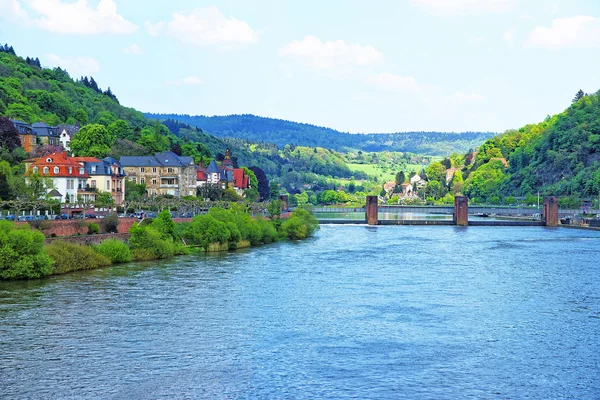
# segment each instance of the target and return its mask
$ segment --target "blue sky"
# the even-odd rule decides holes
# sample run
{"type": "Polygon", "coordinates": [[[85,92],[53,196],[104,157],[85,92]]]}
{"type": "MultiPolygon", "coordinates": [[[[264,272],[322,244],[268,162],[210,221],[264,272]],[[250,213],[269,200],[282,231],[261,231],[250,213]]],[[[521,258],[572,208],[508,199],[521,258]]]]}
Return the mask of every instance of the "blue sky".
{"type": "Polygon", "coordinates": [[[326,0],[285,1],[281,0],[159,1],[131,0],[0,0],[0,41],[13,45],[20,56],[38,56],[44,66],[64,66],[72,76],[92,75],[103,89],[110,86],[123,105],[150,112],[220,115],[248,113],[321,125],[349,132],[388,132],[418,130],[459,131],[478,130],[499,132],[538,121],[567,107],[578,88],[591,93],[600,89],[600,2],[596,0],[326,0]]]}

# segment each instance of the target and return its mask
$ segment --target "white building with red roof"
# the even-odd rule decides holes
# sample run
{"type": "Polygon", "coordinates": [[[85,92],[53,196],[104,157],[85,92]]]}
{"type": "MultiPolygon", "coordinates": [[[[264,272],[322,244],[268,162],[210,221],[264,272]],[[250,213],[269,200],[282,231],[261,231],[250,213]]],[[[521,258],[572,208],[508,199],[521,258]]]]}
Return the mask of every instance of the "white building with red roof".
{"type": "Polygon", "coordinates": [[[75,160],[67,156],[66,152],[57,152],[41,158],[26,160],[26,176],[37,174],[43,177],[51,179],[53,186],[50,190],[55,189],[60,196],[61,202],[72,201],[76,201],[78,194],[78,190],[86,187],[89,176],[84,167],[75,160]]]}

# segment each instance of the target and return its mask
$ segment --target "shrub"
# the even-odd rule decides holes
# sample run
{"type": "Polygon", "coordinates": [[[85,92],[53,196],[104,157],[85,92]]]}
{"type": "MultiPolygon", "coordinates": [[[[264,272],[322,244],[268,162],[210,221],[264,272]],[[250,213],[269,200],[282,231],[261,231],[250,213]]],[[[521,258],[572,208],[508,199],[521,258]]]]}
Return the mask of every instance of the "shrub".
{"type": "Polygon", "coordinates": [[[127,244],[123,242],[119,241],[115,239],[109,239],[101,243],[93,248],[96,252],[104,256],[109,259],[113,263],[123,263],[130,262],[133,258],[132,252],[127,244]]]}
{"type": "Polygon", "coordinates": [[[109,233],[118,233],[118,227],[120,222],[116,214],[109,214],[103,221],[104,228],[104,232],[109,233]]]}
{"type": "Polygon", "coordinates": [[[45,247],[54,264],[54,268],[53,273],[60,274],[81,270],[89,270],[110,265],[111,263],[107,257],[97,253],[89,246],[59,241],[57,241],[45,247]]]}
{"type": "Polygon", "coordinates": [[[134,226],[130,230],[131,235],[129,241],[133,255],[136,260],[147,260],[169,258],[176,254],[176,247],[173,242],[172,238],[168,239],[164,239],[160,232],[155,229],[151,226],[134,226]]]}
{"type": "Polygon", "coordinates": [[[226,243],[229,241],[231,234],[227,227],[226,223],[219,221],[210,215],[200,215],[193,218],[192,222],[188,225],[184,233],[184,238],[188,243],[202,247],[207,252],[211,243],[226,243]]]}
{"type": "Polygon", "coordinates": [[[271,221],[268,221],[262,218],[257,218],[255,223],[256,223],[260,230],[261,242],[267,244],[274,242],[278,240],[278,236],[277,231],[275,227],[271,221]]]}
{"type": "Polygon", "coordinates": [[[312,236],[319,227],[318,222],[312,214],[306,210],[302,209],[298,209],[293,212],[289,218],[282,223],[281,230],[283,236],[293,240],[302,239],[312,236]]]}
{"type": "Polygon", "coordinates": [[[99,225],[95,223],[91,223],[88,227],[88,233],[89,235],[98,234],[100,233],[100,227],[99,225]]]}
{"type": "Polygon", "coordinates": [[[31,230],[27,225],[19,226],[14,223],[7,221],[0,221],[0,279],[24,279],[39,278],[48,275],[52,273],[52,261],[44,251],[44,235],[40,232],[31,230]]]}

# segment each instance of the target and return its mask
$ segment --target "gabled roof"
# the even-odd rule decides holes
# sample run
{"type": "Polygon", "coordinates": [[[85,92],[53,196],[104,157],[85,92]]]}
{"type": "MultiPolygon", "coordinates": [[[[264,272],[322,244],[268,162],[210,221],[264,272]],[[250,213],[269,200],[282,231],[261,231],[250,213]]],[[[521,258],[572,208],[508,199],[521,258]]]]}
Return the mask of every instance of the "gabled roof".
{"type": "Polygon", "coordinates": [[[68,157],[65,152],[56,152],[44,157],[34,159],[29,169],[26,173],[26,175],[37,172],[39,175],[52,178],[55,177],[70,177],[89,178],[89,176],[81,165],[72,158],[68,157]],[[44,168],[48,166],[48,172],[44,174],[44,168]],[[56,166],[58,168],[58,172],[54,173],[56,166]]]}
{"type": "Polygon", "coordinates": [[[160,166],[167,167],[185,167],[194,165],[193,157],[183,156],[178,156],[172,152],[155,153],[155,156],[125,156],[121,157],[120,162],[123,167],[156,167],[160,166]]]}
{"type": "Polygon", "coordinates": [[[215,160],[212,160],[207,169],[206,168],[206,172],[207,174],[220,173],[221,172],[215,160]]]}
{"type": "Polygon", "coordinates": [[[52,190],[48,193],[49,198],[50,197],[62,197],[62,194],[55,189],[54,189],[52,190]]]}
{"type": "Polygon", "coordinates": [[[238,168],[233,170],[234,184],[235,188],[246,189],[249,187],[249,176],[245,174],[245,170],[242,168],[238,168]]]}
{"type": "Polygon", "coordinates": [[[196,180],[199,181],[207,181],[207,175],[202,171],[197,171],[197,176],[196,180]]]}
{"type": "Polygon", "coordinates": [[[32,124],[32,129],[38,137],[39,136],[58,136],[57,128],[49,125],[42,122],[37,122],[39,123],[32,124]]]}

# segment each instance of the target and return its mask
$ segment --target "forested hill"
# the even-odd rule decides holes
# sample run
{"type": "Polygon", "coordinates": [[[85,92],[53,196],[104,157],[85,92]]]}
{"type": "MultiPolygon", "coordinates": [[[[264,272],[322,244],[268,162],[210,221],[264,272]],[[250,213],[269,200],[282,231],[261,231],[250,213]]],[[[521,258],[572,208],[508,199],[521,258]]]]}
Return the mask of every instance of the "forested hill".
{"type": "Polygon", "coordinates": [[[600,192],[600,91],[594,94],[586,95],[580,90],[571,104],[564,112],[548,118],[541,123],[528,125],[516,130],[510,130],[487,141],[481,146],[470,169],[465,185],[469,196],[482,198],[494,196],[516,195],[523,196],[541,191],[543,194],[579,197],[599,196],[600,192]],[[508,161],[503,166],[502,157],[508,161]]]}
{"type": "Polygon", "coordinates": [[[445,155],[455,152],[463,153],[478,146],[495,134],[488,132],[473,132],[455,133],[433,132],[406,132],[387,134],[352,134],[340,132],[336,130],[307,124],[250,115],[208,116],[195,116],[172,114],[157,114],[147,113],[146,117],[163,120],[176,120],[199,128],[206,132],[221,138],[237,138],[257,142],[268,142],[273,143],[282,148],[287,144],[294,145],[328,148],[339,151],[350,149],[369,151],[398,151],[434,155],[445,155]]]}

